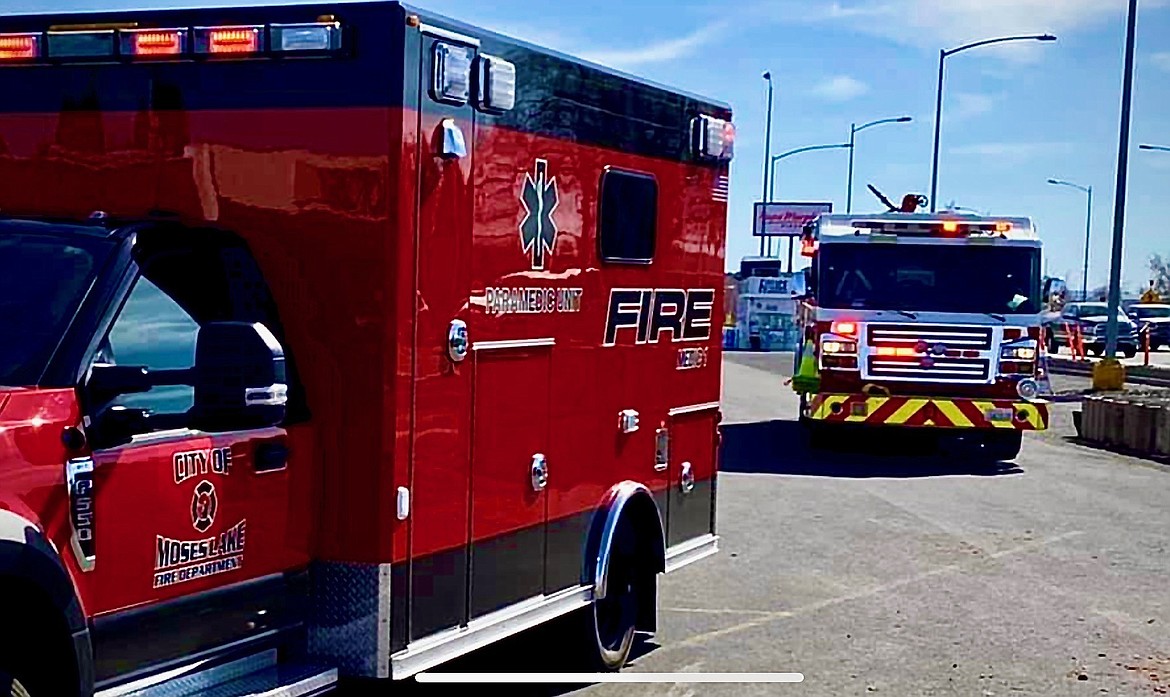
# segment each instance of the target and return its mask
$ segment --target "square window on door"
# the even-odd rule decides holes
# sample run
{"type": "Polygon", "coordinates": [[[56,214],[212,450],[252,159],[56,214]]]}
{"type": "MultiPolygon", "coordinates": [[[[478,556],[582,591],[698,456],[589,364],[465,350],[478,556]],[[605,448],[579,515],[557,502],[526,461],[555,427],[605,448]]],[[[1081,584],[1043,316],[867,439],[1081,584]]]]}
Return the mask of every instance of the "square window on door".
{"type": "Polygon", "coordinates": [[[601,179],[600,209],[599,213],[600,227],[599,236],[601,257],[603,261],[647,264],[651,262],[655,253],[658,187],[653,175],[607,168],[601,179]]]}

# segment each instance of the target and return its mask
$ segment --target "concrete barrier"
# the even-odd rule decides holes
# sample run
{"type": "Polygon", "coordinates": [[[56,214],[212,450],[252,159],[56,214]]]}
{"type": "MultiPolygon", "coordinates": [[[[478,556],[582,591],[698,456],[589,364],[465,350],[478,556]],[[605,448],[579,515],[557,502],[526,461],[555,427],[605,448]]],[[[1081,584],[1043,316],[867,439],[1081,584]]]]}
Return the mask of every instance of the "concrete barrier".
{"type": "Polygon", "coordinates": [[[1079,434],[1080,438],[1087,442],[1148,458],[1170,458],[1170,393],[1161,392],[1149,394],[1119,395],[1095,395],[1084,398],[1079,434]]]}

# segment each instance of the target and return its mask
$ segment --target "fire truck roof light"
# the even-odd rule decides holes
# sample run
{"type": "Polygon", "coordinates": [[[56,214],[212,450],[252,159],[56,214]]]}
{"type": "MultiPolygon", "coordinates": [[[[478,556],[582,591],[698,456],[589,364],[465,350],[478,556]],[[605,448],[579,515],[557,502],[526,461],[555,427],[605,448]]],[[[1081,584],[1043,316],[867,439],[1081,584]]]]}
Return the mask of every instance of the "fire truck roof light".
{"type": "Polygon", "coordinates": [[[337,21],[323,21],[314,23],[288,24],[270,24],[271,42],[273,50],[283,52],[323,52],[340,50],[342,44],[341,27],[337,21]]]}
{"type": "Polygon", "coordinates": [[[516,72],[514,64],[494,56],[482,55],[479,58],[479,70],[478,77],[479,81],[478,100],[480,108],[492,111],[507,111],[514,108],[516,92],[516,72]]]}
{"type": "Polygon", "coordinates": [[[732,160],[734,155],[735,127],[731,122],[704,114],[696,117],[693,123],[693,141],[692,145],[695,155],[702,159],[726,162],[732,160]]]}
{"type": "Polygon", "coordinates": [[[263,43],[263,26],[220,26],[218,27],[195,27],[195,51],[200,54],[223,55],[259,54],[264,48],[263,43]]]}
{"type": "Polygon", "coordinates": [[[52,31],[48,32],[47,53],[50,58],[101,58],[112,57],[116,55],[116,29],[99,29],[98,30],[64,31],[52,31]]]}
{"type": "Polygon", "coordinates": [[[121,51],[123,55],[138,57],[152,57],[181,55],[186,51],[188,31],[184,29],[140,29],[138,30],[123,30],[121,34],[121,51]]]}
{"type": "Polygon", "coordinates": [[[41,57],[42,38],[41,34],[0,34],[0,61],[11,61],[34,60],[41,57]]]}
{"type": "Polygon", "coordinates": [[[831,325],[831,333],[844,336],[855,336],[857,332],[857,326],[855,322],[849,321],[834,321],[831,325]]]}

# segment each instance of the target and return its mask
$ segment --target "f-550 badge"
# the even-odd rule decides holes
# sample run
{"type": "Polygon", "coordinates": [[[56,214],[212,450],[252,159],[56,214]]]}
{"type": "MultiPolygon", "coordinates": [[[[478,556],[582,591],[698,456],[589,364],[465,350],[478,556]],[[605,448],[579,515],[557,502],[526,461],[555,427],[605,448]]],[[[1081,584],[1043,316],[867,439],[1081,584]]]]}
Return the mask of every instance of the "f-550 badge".
{"type": "Polygon", "coordinates": [[[603,346],[615,346],[621,336],[628,335],[634,344],[654,344],[659,342],[663,332],[669,332],[672,342],[699,342],[708,340],[711,335],[711,323],[715,294],[714,289],[612,289],[610,297],[603,346]]]}
{"type": "Polygon", "coordinates": [[[552,215],[559,203],[559,199],[555,177],[548,177],[548,162],[539,158],[536,162],[534,173],[526,173],[521,194],[521,201],[526,211],[526,215],[520,226],[520,237],[523,251],[529,255],[532,270],[544,270],[546,262],[546,255],[554,252],[558,231],[552,215]]]}

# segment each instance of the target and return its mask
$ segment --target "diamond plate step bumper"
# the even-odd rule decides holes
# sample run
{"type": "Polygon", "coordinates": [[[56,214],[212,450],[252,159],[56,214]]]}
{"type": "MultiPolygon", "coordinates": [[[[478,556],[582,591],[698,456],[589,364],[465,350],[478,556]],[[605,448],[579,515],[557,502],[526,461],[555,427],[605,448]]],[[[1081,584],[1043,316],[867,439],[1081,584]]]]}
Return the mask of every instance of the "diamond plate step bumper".
{"type": "Polygon", "coordinates": [[[279,665],[277,661],[277,653],[274,649],[240,659],[217,663],[202,662],[147,679],[101,691],[95,697],[310,697],[325,694],[337,686],[339,672],[334,668],[292,664],[279,665]]]}

